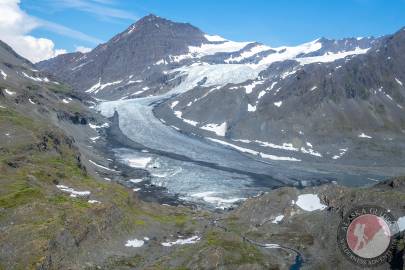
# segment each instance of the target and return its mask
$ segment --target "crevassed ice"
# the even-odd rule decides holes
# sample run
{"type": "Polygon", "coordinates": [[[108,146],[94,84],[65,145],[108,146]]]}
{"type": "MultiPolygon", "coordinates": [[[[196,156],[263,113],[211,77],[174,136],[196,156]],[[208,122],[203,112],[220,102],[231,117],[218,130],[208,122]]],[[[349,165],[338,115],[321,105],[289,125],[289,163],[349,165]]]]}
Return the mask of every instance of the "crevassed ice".
{"type": "Polygon", "coordinates": [[[174,70],[171,72],[179,72],[177,76],[188,75],[183,80],[181,84],[174,88],[170,93],[180,93],[185,92],[192,89],[197,86],[200,81],[205,77],[207,78],[203,85],[208,87],[209,86],[223,86],[229,83],[237,84],[245,82],[245,81],[254,79],[257,77],[261,70],[247,65],[239,64],[220,64],[216,65],[205,65],[182,67],[174,70]]]}

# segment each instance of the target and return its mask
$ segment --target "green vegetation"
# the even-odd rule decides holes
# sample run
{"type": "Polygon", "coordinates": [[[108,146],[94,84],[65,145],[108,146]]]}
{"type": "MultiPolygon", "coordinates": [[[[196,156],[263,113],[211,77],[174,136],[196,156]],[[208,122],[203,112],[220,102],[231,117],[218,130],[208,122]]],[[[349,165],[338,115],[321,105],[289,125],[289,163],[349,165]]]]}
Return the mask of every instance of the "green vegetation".
{"type": "Polygon", "coordinates": [[[65,93],[69,93],[73,90],[72,89],[69,85],[60,83],[61,84],[50,84],[46,87],[51,91],[56,93],[67,94],[65,93]]]}
{"type": "Polygon", "coordinates": [[[243,240],[232,238],[236,236],[228,235],[224,233],[216,231],[210,231],[206,234],[205,239],[206,245],[210,247],[220,248],[225,251],[225,256],[223,257],[224,265],[241,265],[253,263],[263,264],[263,254],[254,246],[246,242],[241,241],[243,240]]]}

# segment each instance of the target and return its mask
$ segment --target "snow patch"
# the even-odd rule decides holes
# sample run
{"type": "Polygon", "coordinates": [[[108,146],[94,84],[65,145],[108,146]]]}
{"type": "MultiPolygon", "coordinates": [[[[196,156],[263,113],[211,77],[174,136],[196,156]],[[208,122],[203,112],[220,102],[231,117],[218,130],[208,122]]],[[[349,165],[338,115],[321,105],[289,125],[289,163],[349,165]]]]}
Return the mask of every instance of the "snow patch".
{"type": "Polygon", "coordinates": [[[180,102],[179,101],[176,101],[172,102],[172,104],[170,106],[172,110],[175,106],[178,106],[176,105],[180,102]]]}
{"type": "Polygon", "coordinates": [[[107,123],[105,123],[101,125],[96,125],[89,123],[89,127],[93,129],[108,128],[109,126],[109,124],[107,123]]]}
{"type": "Polygon", "coordinates": [[[260,155],[262,158],[278,161],[301,161],[301,160],[291,157],[282,157],[268,154],[260,153],[260,155]]]}
{"type": "Polygon", "coordinates": [[[94,137],[90,137],[90,139],[93,143],[94,142],[100,138],[100,136],[96,136],[94,137]]]}
{"type": "Polygon", "coordinates": [[[281,107],[283,102],[281,101],[277,101],[279,102],[274,102],[274,105],[277,107],[281,107]]]}
{"type": "Polygon", "coordinates": [[[259,154],[259,152],[251,149],[245,148],[232,144],[226,142],[221,140],[219,140],[212,138],[207,138],[208,140],[221,144],[228,146],[237,150],[241,152],[250,153],[248,154],[257,155],[259,154]]]}
{"type": "Polygon", "coordinates": [[[403,83],[397,78],[395,78],[396,82],[401,86],[403,86],[403,83]]]}
{"type": "Polygon", "coordinates": [[[272,249],[277,249],[282,247],[278,244],[265,244],[265,248],[272,249]]]}
{"type": "Polygon", "coordinates": [[[300,207],[302,209],[306,211],[310,211],[321,210],[325,209],[327,206],[321,203],[319,198],[318,195],[314,194],[302,194],[298,196],[298,200],[296,201],[296,205],[300,207]]]}
{"type": "Polygon", "coordinates": [[[7,78],[7,75],[4,71],[0,69],[0,72],[4,80],[8,79],[7,78]]]}
{"type": "Polygon", "coordinates": [[[272,222],[272,223],[277,224],[281,222],[284,218],[284,215],[280,215],[276,217],[275,217],[272,222]]]}
{"type": "Polygon", "coordinates": [[[88,200],[88,203],[93,204],[100,204],[101,202],[97,200],[88,200]]]}
{"type": "Polygon", "coordinates": [[[269,142],[265,142],[257,140],[254,141],[264,147],[268,147],[276,149],[280,149],[290,151],[298,151],[299,149],[294,147],[293,144],[289,143],[284,143],[281,145],[274,144],[269,142]]]}
{"type": "Polygon", "coordinates": [[[125,245],[127,247],[142,247],[144,245],[144,241],[142,240],[135,239],[131,240],[128,240],[125,245]]]}
{"type": "Polygon", "coordinates": [[[143,179],[141,178],[137,179],[130,179],[129,182],[137,184],[136,183],[144,182],[143,181],[143,179]]]}
{"type": "Polygon", "coordinates": [[[372,137],[368,135],[364,134],[366,133],[362,133],[357,136],[360,138],[372,139],[372,137]]]}
{"type": "Polygon", "coordinates": [[[8,90],[9,89],[5,89],[6,94],[10,95],[11,96],[15,95],[16,93],[16,92],[8,90]]]}
{"type": "Polygon", "coordinates": [[[283,61],[286,60],[293,59],[299,55],[301,54],[305,54],[316,51],[320,50],[322,48],[322,44],[316,40],[311,42],[300,45],[294,47],[290,47],[284,46],[276,48],[273,48],[276,52],[269,55],[268,56],[263,58],[259,63],[259,65],[269,65],[275,62],[283,61]]]}
{"type": "Polygon", "coordinates": [[[194,46],[190,46],[188,47],[189,53],[189,57],[192,58],[198,58],[209,55],[213,55],[217,53],[223,53],[227,52],[227,53],[239,51],[252,42],[236,42],[227,40],[221,43],[209,44],[206,44],[208,43],[202,44],[198,47],[194,46]]]}
{"type": "Polygon", "coordinates": [[[246,94],[248,94],[252,93],[253,90],[256,86],[257,85],[263,84],[265,82],[261,81],[255,81],[250,84],[243,87],[246,89],[246,94]]]}
{"type": "Polygon", "coordinates": [[[227,127],[227,123],[225,122],[221,124],[207,124],[199,128],[202,128],[200,129],[211,131],[215,133],[219,136],[225,136],[227,127]]]}
{"type": "Polygon", "coordinates": [[[246,200],[246,198],[226,198],[220,197],[217,195],[216,197],[217,192],[211,191],[205,191],[207,192],[203,192],[192,194],[190,196],[195,198],[199,198],[206,202],[216,205],[216,208],[221,209],[226,209],[238,202],[246,200]]]}
{"type": "Polygon", "coordinates": [[[259,53],[270,50],[272,48],[264,45],[258,44],[248,50],[241,52],[239,56],[235,57],[232,56],[224,61],[224,62],[229,63],[238,63],[259,53]]]}
{"type": "Polygon", "coordinates": [[[298,58],[294,59],[296,60],[302,65],[304,65],[314,63],[320,63],[333,62],[339,59],[346,58],[344,57],[362,54],[365,54],[371,48],[362,49],[356,46],[355,50],[334,53],[328,52],[323,55],[319,56],[309,57],[298,58]]]}
{"type": "Polygon", "coordinates": [[[69,187],[64,185],[57,185],[56,187],[63,192],[70,194],[70,197],[85,197],[90,195],[92,193],[89,191],[77,191],[72,188],[69,187]]]}
{"type": "Polygon", "coordinates": [[[269,90],[270,92],[278,82],[276,81],[272,83],[269,90]]]}
{"type": "Polygon", "coordinates": [[[192,236],[192,237],[184,239],[179,239],[173,242],[167,242],[161,243],[161,245],[166,247],[170,247],[174,245],[178,245],[193,244],[198,243],[196,242],[200,241],[200,237],[198,236],[192,236]]]}
{"type": "Polygon", "coordinates": [[[290,157],[283,157],[272,155],[266,154],[250,149],[238,146],[224,141],[211,138],[207,138],[208,140],[221,144],[228,146],[242,152],[254,155],[258,155],[263,158],[267,159],[283,161],[301,161],[301,160],[290,157]]]}
{"type": "Polygon", "coordinates": [[[73,100],[70,98],[66,99],[63,99],[62,102],[66,104],[68,104],[73,100]]]}
{"type": "Polygon", "coordinates": [[[348,148],[341,148],[343,149],[339,149],[339,153],[338,154],[333,156],[332,159],[336,159],[335,160],[340,158],[347,152],[348,148]]]}
{"type": "Polygon", "coordinates": [[[101,168],[105,170],[117,172],[117,171],[101,165],[96,163],[97,162],[95,162],[91,160],[89,160],[89,162],[97,167],[101,168]]]}
{"type": "Polygon", "coordinates": [[[318,152],[317,152],[310,148],[311,149],[307,149],[303,147],[300,148],[302,149],[300,149],[302,153],[307,154],[314,155],[312,156],[322,157],[322,154],[318,152]]]}
{"type": "Polygon", "coordinates": [[[256,110],[256,106],[251,106],[253,105],[248,104],[248,112],[255,112],[256,110]]]}
{"type": "Polygon", "coordinates": [[[29,75],[24,72],[22,72],[23,76],[25,76],[25,77],[34,81],[41,82],[49,82],[49,79],[45,77],[46,78],[33,77],[29,75]]]}
{"type": "Polygon", "coordinates": [[[136,158],[126,159],[124,160],[128,165],[129,166],[133,168],[146,168],[148,164],[152,161],[152,158],[150,157],[138,157],[140,158],[136,158]]]}
{"type": "Polygon", "coordinates": [[[186,123],[191,125],[193,126],[197,126],[198,124],[198,122],[191,120],[183,118],[182,117],[182,112],[180,111],[174,111],[174,113],[176,116],[176,117],[180,119],[186,123]]]}
{"type": "Polygon", "coordinates": [[[98,82],[99,83],[97,83],[91,87],[87,90],[84,92],[91,93],[97,94],[100,90],[102,90],[107,87],[115,85],[122,83],[122,80],[114,81],[115,82],[110,82],[102,84],[101,82],[101,78],[100,77],[98,82]]]}
{"type": "Polygon", "coordinates": [[[266,93],[266,91],[262,90],[258,95],[258,100],[260,100],[266,93]]]}
{"type": "Polygon", "coordinates": [[[218,35],[211,35],[205,34],[204,36],[208,41],[213,42],[218,42],[225,41],[227,40],[222,37],[218,35]]]}

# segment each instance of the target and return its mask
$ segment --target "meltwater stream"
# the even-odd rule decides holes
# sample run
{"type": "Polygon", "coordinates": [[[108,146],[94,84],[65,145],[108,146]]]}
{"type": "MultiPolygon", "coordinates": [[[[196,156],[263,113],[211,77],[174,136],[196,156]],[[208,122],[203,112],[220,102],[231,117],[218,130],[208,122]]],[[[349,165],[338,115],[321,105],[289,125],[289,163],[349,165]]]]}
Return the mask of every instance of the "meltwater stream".
{"type": "Polygon", "coordinates": [[[101,103],[98,107],[102,114],[111,118],[116,110],[119,116],[119,126],[124,135],[136,143],[144,146],[150,151],[143,151],[125,148],[115,149],[117,159],[133,167],[144,168],[151,172],[153,184],[167,188],[168,192],[178,195],[185,200],[202,203],[215,207],[224,208],[259,192],[268,190],[276,186],[296,184],[301,181],[308,182],[329,179],[334,179],[334,175],[310,168],[303,169],[302,165],[295,162],[284,161],[262,162],[239,152],[201,138],[186,135],[169,126],[164,124],[154,116],[153,111],[154,104],[169,97],[165,95],[141,98],[129,100],[120,100],[101,103]]]}

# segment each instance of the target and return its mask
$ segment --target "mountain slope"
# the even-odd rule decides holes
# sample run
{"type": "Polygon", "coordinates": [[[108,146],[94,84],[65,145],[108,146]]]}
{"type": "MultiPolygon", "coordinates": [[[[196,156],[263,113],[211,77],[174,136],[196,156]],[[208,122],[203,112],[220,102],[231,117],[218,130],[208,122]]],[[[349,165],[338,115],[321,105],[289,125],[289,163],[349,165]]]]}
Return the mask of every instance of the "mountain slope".
{"type": "MultiPolygon", "coordinates": [[[[184,225],[192,234],[195,230],[202,231],[189,222],[194,214],[185,207],[174,207],[142,202],[134,191],[116,183],[125,179],[119,171],[111,168],[105,151],[104,132],[100,124],[107,120],[86,108],[91,104],[82,102],[83,94],[76,93],[69,87],[60,83],[33,69],[33,65],[19,56],[6,45],[1,42],[0,51],[0,156],[0,269],[87,269],[91,268],[118,269],[129,266],[136,266],[146,258],[145,264],[155,265],[156,257],[171,254],[165,250],[150,252],[166,240],[166,234],[174,234],[183,230],[184,225]],[[147,234],[157,242],[140,251],[125,244],[136,237],[143,239],[147,234]]],[[[88,101],[92,98],[84,97],[88,101]]]]}
{"type": "Polygon", "coordinates": [[[238,42],[230,41],[218,36],[207,35],[190,24],[176,23],[150,14],[138,21],[106,43],[100,45],[92,51],[86,54],[76,53],[61,55],[52,59],[38,63],[38,67],[53,74],[82,91],[88,91],[97,96],[109,99],[113,99],[131,94],[138,96],[152,93],[166,91],[176,85],[176,81],[172,82],[174,69],[182,67],[186,67],[193,63],[222,64],[226,67],[240,68],[243,74],[246,69],[246,64],[258,64],[255,68],[246,70],[253,70],[248,78],[253,78],[270,63],[299,57],[306,61],[316,56],[331,54],[330,58],[337,57],[342,57],[342,53],[350,54],[364,53],[376,40],[371,38],[334,41],[322,39],[295,47],[285,47],[273,48],[254,42],[238,42]]]}
{"type": "Polygon", "coordinates": [[[187,46],[192,45],[197,46],[207,39],[200,30],[188,24],[182,24],[176,23],[151,15],[140,20],[126,29],[125,31],[112,38],[109,42],[100,45],[92,51],[86,54],[78,53],[73,53],[61,56],[50,61],[39,63],[38,66],[43,69],[52,72],[58,70],[59,77],[76,88],[81,89],[88,89],[99,83],[102,88],[108,89],[110,85],[115,87],[119,86],[126,87],[136,84],[136,81],[148,76],[153,76],[153,72],[148,70],[148,66],[152,65],[163,57],[172,54],[174,55],[181,54],[187,51],[187,46]]]}
{"type": "Polygon", "coordinates": [[[352,38],[340,40],[330,40],[323,38],[294,47],[285,46],[276,48],[254,42],[236,42],[205,34],[196,28],[186,24],[176,23],[151,15],[142,19],[120,34],[86,54],[73,54],[62,56],[40,63],[39,67],[72,84],[78,89],[99,98],[110,100],[127,99],[171,93],[171,98],[155,108],[154,113],[168,125],[172,125],[186,132],[195,134],[221,144],[271,160],[280,156],[287,160],[303,160],[332,163],[337,162],[365,166],[375,163],[382,153],[388,154],[381,165],[400,165],[405,158],[403,151],[404,109],[404,95],[402,59],[404,47],[402,31],[390,36],[378,38],[352,38]],[[139,52],[144,56],[131,57],[139,52]]]}
{"type": "Polygon", "coordinates": [[[404,86],[403,57],[405,48],[404,31],[400,31],[394,35],[381,40],[382,44],[371,49],[368,53],[354,57],[337,60],[331,63],[298,65],[295,61],[285,61],[272,64],[254,79],[240,84],[236,83],[221,86],[199,86],[156,109],[157,115],[167,120],[167,115],[172,115],[168,124],[173,124],[183,129],[182,119],[192,120],[195,127],[188,125],[186,130],[211,137],[231,139],[234,144],[258,150],[261,145],[272,149],[272,153],[278,153],[281,149],[310,154],[318,160],[337,160],[344,155],[350,162],[354,160],[363,160],[364,164],[371,163],[384,152],[389,153],[386,159],[378,162],[389,164],[397,159],[399,165],[404,159],[403,150],[404,110],[405,106],[404,101],[405,90],[404,86]],[[175,115],[181,115],[181,119],[175,115]]]}
{"type": "MultiPolygon", "coordinates": [[[[130,187],[129,180],[133,175],[116,167],[107,160],[108,154],[99,150],[105,147],[104,118],[86,108],[93,103],[82,102],[91,98],[83,95],[35,70],[31,63],[19,57],[6,46],[0,46],[0,68],[6,76],[0,76],[0,186],[0,269],[7,269],[245,269],[289,269],[303,265],[309,269],[320,268],[331,269],[331,260],[334,268],[342,269],[353,268],[336,249],[334,236],[342,215],[356,202],[368,201],[385,207],[403,219],[404,214],[403,195],[404,179],[399,178],[370,188],[349,189],[331,185],[303,189],[283,188],[251,198],[235,211],[219,213],[196,210],[181,206],[174,207],[141,201],[133,190],[109,181],[109,177],[130,187]],[[299,202],[300,195],[316,196],[327,209],[315,211],[306,211],[299,202]]],[[[395,257],[400,261],[404,251],[399,249],[395,257]]],[[[377,269],[388,269],[386,263],[377,269]]]]}

